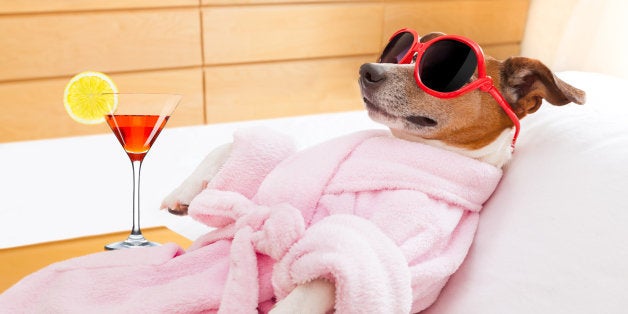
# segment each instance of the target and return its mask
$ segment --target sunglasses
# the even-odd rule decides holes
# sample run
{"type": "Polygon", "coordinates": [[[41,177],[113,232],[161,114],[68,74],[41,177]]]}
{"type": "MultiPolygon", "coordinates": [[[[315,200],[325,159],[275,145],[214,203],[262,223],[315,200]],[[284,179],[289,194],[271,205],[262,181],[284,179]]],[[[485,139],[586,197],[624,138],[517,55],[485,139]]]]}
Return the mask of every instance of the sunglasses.
{"type": "Polygon", "coordinates": [[[428,94],[440,98],[451,98],[456,97],[476,89],[489,93],[497,102],[514,124],[515,128],[512,144],[513,150],[519,133],[520,127],[519,119],[494,84],[492,78],[486,74],[484,55],[479,45],[470,39],[455,35],[445,35],[434,38],[425,42],[421,42],[417,32],[411,29],[405,28],[393,34],[378,60],[379,63],[409,64],[415,61],[414,76],[417,85],[428,94]],[[476,71],[477,69],[477,78],[471,80],[476,71]]]}

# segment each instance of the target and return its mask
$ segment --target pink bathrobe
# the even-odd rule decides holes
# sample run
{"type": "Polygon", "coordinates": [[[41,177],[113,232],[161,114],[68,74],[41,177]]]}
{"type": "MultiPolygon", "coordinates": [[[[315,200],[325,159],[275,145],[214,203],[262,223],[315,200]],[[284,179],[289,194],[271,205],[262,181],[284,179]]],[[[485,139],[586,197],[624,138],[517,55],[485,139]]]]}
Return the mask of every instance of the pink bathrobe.
{"type": "Polygon", "coordinates": [[[54,264],[27,277],[0,296],[0,312],[22,313],[45,312],[98,312],[195,313],[199,312],[254,313],[268,311],[276,299],[284,298],[298,285],[317,278],[328,278],[336,285],[336,312],[341,313],[414,313],[424,309],[434,302],[442,288],[464,259],[477,228],[479,211],[496,187],[501,176],[501,169],[454,153],[421,144],[397,139],[385,131],[363,131],[336,139],[297,153],[288,139],[267,130],[252,129],[236,132],[230,157],[208,186],[190,204],[189,213],[192,217],[217,229],[196,240],[187,253],[172,243],[155,248],[98,253],[54,264]]]}

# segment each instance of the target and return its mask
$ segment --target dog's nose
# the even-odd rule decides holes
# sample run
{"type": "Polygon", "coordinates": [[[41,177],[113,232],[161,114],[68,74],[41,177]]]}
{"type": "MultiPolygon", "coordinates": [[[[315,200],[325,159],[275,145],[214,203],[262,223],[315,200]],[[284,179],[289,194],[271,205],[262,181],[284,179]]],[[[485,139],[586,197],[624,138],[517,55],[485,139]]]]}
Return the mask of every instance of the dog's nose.
{"type": "Polygon", "coordinates": [[[378,84],[384,81],[386,77],[386,71],[382,65],[375,63],[366,63],[361,66],[359,72],[361,79],[364,83],[373,85],[378,84]]]}

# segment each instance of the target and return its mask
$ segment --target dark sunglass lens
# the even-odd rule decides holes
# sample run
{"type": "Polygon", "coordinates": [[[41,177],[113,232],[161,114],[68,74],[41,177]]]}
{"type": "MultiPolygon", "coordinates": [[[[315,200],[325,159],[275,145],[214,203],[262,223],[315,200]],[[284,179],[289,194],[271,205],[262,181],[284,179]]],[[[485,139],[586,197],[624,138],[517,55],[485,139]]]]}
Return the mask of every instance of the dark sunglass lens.
{"type": "Polygon", "coordinates": [[[477,66],[477,58],[471,47],[464,43],[454,40],[446,39],[434,43],[425,51],[420,61],[419,70],[419,75],[421,80],[424,85],[433,90],[441,92],[451,92],[459,89],[467,83],[475,71],[477,66]]]}
{"type": "Polygon", "coordinates": [[[412,45],[414,41],[414,36],[408,32],[404,32],[399,34],[392,38],[385,48],[380,57],[378,63],[399,63],[408,52],[412,45]]]}

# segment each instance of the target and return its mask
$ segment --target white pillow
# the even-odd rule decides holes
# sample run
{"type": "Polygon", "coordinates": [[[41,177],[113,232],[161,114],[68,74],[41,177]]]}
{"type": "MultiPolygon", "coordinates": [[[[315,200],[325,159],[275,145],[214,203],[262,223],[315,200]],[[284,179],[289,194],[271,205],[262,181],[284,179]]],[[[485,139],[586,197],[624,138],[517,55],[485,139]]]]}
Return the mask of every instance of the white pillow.
{"type": "Polygon", "coordinates": [[[565,81],[587,92],[587,103],[582,106],[571,104],[561,107],[544,104],[538,112],[522,120],[522,133],[515,153],[496,192],[483,209],[475,241],[464,264],[450,280],[435,304],[423,313],[480,313],[484,314],[523,313],[626,313],[628,309],[628,104],[624,97],[628,88],[628,81],[598,74],[578,72],[566,72],[558,74],[565,81]]]}

